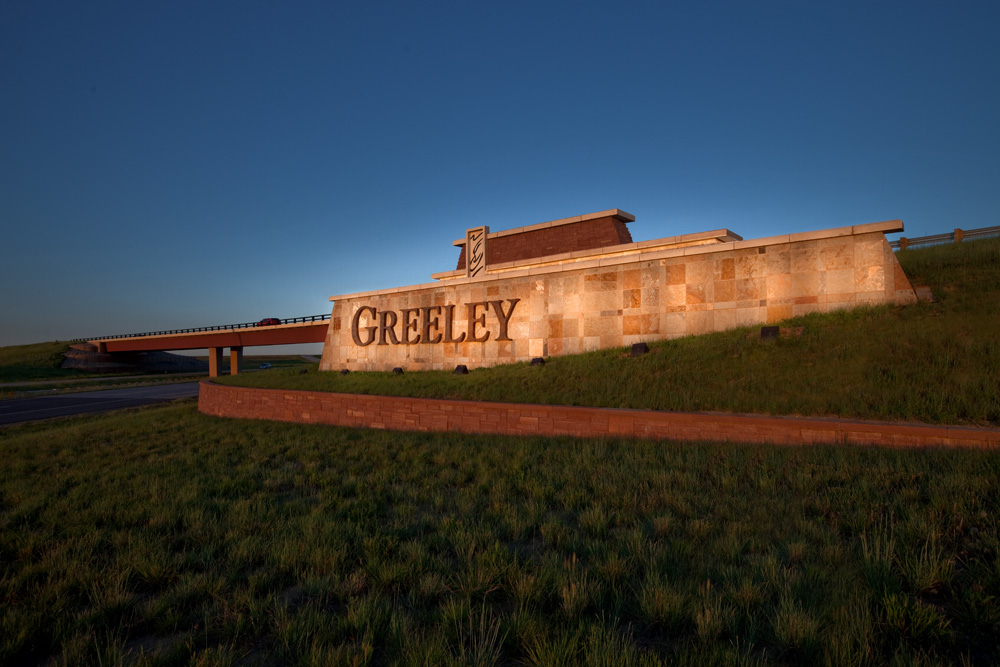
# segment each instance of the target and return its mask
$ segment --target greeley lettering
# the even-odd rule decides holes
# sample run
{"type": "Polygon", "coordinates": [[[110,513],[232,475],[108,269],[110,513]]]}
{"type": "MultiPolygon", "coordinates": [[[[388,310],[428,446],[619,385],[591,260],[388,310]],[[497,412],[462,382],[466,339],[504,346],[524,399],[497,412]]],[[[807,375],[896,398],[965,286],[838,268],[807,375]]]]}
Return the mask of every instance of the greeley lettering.
{"type": "Polygon", "coordinates": [[[374,306],[366,305],[358,308],[352,319],[351,333],[354,345],[367,346],[375,342],[379,345],[401,345],[473,342],[484,342],[490,339],[491,332],[486,325],[487,316],[491,309],[498,324],[497,341],[510,341],[508,326],[516,305],[521,299],[507,299],[509,306],[505,312],[503,300],[464,303],[467,330],[456,335],[454,331],[456,305],[418,307],[399,310],[377,310],[374,306]],[[367,313],[369,322],[377,323],[367,326],[360,326],[360,320],[367,313]]]}

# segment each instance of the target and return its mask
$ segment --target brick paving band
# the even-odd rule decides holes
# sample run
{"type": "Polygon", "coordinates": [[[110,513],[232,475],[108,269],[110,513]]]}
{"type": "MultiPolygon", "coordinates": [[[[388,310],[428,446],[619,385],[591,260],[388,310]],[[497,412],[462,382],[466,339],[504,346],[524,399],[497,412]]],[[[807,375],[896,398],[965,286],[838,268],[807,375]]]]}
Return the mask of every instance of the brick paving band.
{"type": "Polygon", "coordinates": [[[849,444],[912,447],[962,446],[1000,448],[1000,429],[815,418],[669,412],[608,408],[504,403],[231,387],[203,380],[199,394],[199,410],[205,414],[223,417],[410,431],[430,431],[512,435],[599,437],[784,444],[849,444]]]}

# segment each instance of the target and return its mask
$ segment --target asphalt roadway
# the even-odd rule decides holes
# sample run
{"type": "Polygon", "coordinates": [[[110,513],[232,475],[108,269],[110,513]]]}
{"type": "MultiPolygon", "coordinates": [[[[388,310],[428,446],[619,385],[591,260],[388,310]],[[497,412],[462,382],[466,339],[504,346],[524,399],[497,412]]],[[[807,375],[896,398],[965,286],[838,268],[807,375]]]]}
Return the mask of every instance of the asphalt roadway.
{"type": "Polygon", "coordinates": [[[183,383],[60,394],[36,397],[0,401],[0,425],[87,413],[98,413],[198,396],[199,382],[185,382],[183,383]]]}

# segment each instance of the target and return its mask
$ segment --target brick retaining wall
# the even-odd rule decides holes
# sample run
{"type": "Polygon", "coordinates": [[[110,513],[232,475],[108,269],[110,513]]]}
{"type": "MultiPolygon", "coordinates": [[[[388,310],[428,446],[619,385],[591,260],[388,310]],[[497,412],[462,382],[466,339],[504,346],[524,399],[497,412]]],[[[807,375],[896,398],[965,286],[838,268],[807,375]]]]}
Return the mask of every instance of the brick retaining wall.
{"type": "Polygon", "coordinates": [[[409,431],[443,431],[513,435],[600,437],[606,436],[695,441],[724,441],[783,444],[867,444],[897,446],[949,446],[1000,447],[1000,430],[951,426],[931,426],[829,419],[745,416],[725,414],[660,412],[654,411],[431,399],[232,387],[205,381],[200,384],[199,409],[202,413],[217,416],[409,431]]]}

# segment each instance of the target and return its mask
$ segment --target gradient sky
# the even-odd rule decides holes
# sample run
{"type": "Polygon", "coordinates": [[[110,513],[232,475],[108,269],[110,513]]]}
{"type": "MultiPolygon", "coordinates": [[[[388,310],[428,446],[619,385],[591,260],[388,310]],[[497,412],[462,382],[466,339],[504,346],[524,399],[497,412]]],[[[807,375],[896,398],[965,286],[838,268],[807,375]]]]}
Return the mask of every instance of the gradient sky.
{"type": "Polygon", "coordinates": [[[640,240],[726,227],[748,238],[901,218],[910,237],[1000,224],[1000,2],[570,2],[64,2],[5,0],[0,3],[0,280],[0,345],[329,313],[329,295],[429,282],[431,273],[454,269],[459,251],[450,244],[470,227],[486,224],[496,231],[614,207],[633,213],[632,236],[640,240]]]}

